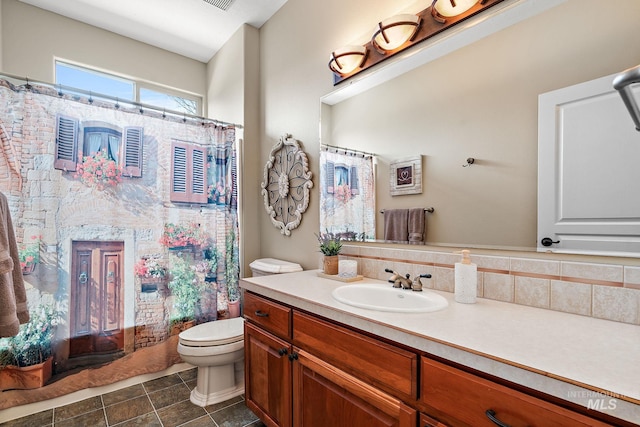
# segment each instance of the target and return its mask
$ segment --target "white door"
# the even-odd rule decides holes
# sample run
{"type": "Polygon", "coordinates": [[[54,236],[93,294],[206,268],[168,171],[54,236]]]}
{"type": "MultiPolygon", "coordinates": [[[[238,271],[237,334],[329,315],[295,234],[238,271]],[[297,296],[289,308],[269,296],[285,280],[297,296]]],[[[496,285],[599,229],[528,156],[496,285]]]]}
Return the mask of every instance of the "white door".
{"type": "MultiPolygon", "coordinates": [[[[606,77],[539,95],[538,162],[538,251],[608,255],[640,256],[640,136],[618,93],[611,85],[615,75],[606,77]],[[541,244],[544,238],[552,239],[549,246],[541,244]]],[[[635,96],[640,99],[640,86],[634,89],[635,96]]]]}

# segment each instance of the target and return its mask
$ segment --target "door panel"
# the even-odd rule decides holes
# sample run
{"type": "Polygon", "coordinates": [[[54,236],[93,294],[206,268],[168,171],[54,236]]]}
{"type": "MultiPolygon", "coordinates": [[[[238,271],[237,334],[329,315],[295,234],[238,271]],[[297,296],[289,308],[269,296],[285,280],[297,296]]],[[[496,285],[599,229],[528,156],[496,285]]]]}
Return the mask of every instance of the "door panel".
{"type": "MultiPolygon", "coordinates": [[[[608,255],[637,255],[640,251],[640,202],[635,185],[640,179],[640,169],[636,164],[640,154],[640,134],[635,129],[623,102],[612,86],[613,75],[539,95],[538,185],[538,251],[546,251],[608,255]],[[540,243],[544,237],[551,238],[552,246],[545,246],[540,243]]],[[[640,87],[634,89],[635,97],[640,98],[640,87]]]]}
{"type": "Polygon", "coordinates": [[[98,353],[118,352],[124,348],[123,308],[122,287],[122,274],[123,244],[119,242],[74,242],[72,246],[72,270],[71,293],[70,297],[72,310],[71,319],[70,357],[98,353]]]}
{"type": "Polygon", "coordinates": [[[291,352],[291,347],[289,343],[266,332],[249,323],[245,323],[245,397],[247,405],[255,414],[259,416],[267,426],[291,427],[291,406],[292,402],[291,385],[291,363],[287,357],[291,352]]]}

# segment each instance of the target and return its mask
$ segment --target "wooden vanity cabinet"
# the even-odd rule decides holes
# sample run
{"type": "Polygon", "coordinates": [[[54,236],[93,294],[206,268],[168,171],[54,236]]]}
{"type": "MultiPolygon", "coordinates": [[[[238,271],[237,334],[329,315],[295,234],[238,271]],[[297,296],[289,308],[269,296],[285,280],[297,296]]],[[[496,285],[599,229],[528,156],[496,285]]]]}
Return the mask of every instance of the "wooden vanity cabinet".
{"type": "Polygon", "coordinates": [[[436,360],[425,354],[420,356],[417,352],[301,311],[246,291],[245,296],[245,393],[247,405],[268,427],[351,427],[355,426],[378,427],[494,427],[498,425],[523,426],[599,427],[611,425],[467,371],[436,360]]]}
{"type": "MultiPolygon", "coordinates": [[[[288,307],[247,292],[245,298],[245,395],[247,406],[269,427],[281,426],[312,427],[349,427],[356,426],[379,427],[415,427],[417,423],[417,411],[405,404],[402,400],[379,389],[368,381],[370,375],[356,376],[357,368],[348,372],[325,360],[323,356],[314,354],[315,340],[300,340],[308,348],[304,349],[293,345],[292,337],[296,335],[296,318],[308,338],[322,333],[318,325],[329,327],[331,324],[306,315],[295,314],[292,329],[284,319],[283,313],[292,313],[288,307]],[[269,319],[272,315],[278,319],[269,319]]],[[[331,334],[335,334],[337,330],[327,330],[328,338],[318,346],[329,347],[333,345],[353,354],[376,355],[382,351],[400,360],[404,359],[403,351],[395,353],[393,347],[354,333],[349,341],[331,343],[331,334]]],[[[409,373],[417,373],[417,354],[412,354],[412,358],[403,362],[409,373]]],[[[383,378],[388,362],[383,359],[376,362],[380,365],[375,372],[383,378]]],[[[408,391],[417,387],[417,375],[414,384],[405,378],[402,382],[408,391]]]]}

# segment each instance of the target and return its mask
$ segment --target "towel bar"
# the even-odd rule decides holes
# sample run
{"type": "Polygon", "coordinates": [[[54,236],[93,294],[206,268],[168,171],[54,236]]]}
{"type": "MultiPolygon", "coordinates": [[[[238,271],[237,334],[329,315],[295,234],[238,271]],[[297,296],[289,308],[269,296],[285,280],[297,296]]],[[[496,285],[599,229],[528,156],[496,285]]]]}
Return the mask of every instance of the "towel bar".
{"type": "MultiPolygon", "coordinates": [[[[432,207],[428,207],[424,209],[426,211],[424,212],[432,213],[436,210],[432,207]]],[[[383,214],[384,214],[384,210],[381,210],[380,213],[383,214]]]]}

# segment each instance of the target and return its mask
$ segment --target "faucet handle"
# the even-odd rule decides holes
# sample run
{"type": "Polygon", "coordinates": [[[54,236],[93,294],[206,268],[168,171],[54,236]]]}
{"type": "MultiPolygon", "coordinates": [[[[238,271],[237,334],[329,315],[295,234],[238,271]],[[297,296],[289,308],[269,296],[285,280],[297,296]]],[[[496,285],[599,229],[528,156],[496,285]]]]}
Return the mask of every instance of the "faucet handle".
{"type": "Polygon", "coordinates": [[[417,276],[416,277],[413,282],[411,288],[414,291],[418,291],[418,292],[422,291],[423,286],[420,279],[423,278],[430,278],[433,276],[430,274],[421,274],[417,276]]]}

